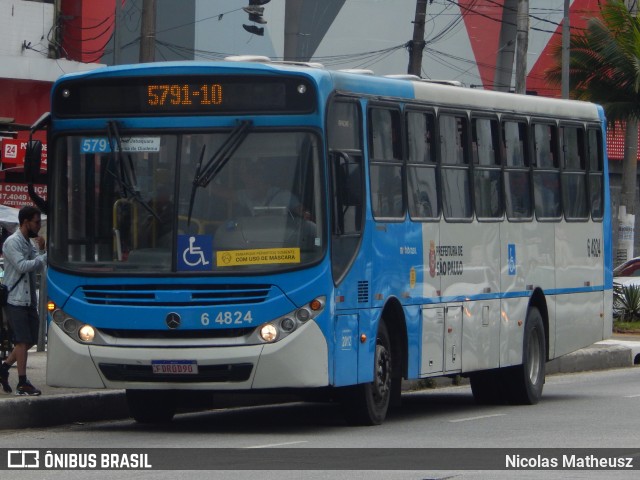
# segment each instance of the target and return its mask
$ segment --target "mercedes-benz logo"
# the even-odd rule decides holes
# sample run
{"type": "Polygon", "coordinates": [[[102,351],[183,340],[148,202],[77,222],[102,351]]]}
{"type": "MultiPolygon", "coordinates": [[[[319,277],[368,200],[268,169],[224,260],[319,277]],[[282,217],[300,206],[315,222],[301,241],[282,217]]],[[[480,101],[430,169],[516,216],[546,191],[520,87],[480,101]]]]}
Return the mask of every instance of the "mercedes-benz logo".
{"type": "Polygon", "coordinates": [[[166,317],[165,321],[169,329],[175,329],[179,327],[181,323],[181,319],[180,315],[174,312],[170,312],[166,317]]]}

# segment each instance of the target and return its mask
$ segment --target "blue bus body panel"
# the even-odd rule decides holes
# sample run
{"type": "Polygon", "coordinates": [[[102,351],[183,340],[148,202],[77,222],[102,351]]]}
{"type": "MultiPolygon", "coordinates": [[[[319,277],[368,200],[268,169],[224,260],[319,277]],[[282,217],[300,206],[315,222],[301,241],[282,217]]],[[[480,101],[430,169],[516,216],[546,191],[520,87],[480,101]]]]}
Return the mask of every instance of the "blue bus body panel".
{"type": "MultiPolygon", "coordinates": [[[[612,290],[613,286],[613,263],[612,216],[610,196],[610,188],[604,188],[604,212],[603,225],[604,245],[609,247],[604,249],[604,270],[605,289],[612,290]]],[[[603,173],[605,180],[605,186],[608,186],[609,173],[607,152],[606,135],[603,135],[603,148],[604,152],[603,165],[603,173]]],[[[601,118],[602,131],[605,132],[607,124],[603,108],[597,107],[601,118]]]]}
{"type": "Polygon", "coordinates": [[[245,285],[248,292],[259,288],[255,285],[265,285],[268,292],[259,306],[253,306],[253,326],[261,324],[292,311],[317,297],[320,290],[328,293],[329,285],[322,286],[327,276],[326,267],[322,265],[308,270],[304,278],[285,274],[250,278],[202,277],[180,278],[178,282],[176,277],[128,277],[127,288],[120,297],[111,287],[118,287],[122,285],[121,277],[86,278],[79,282],[77,277],[52,269],[48,270],[48,294],[53,301],[70,315],[88,319],[98,328],[128,328],[146,330],[165,328],[164,321],[166,314],[180,307],[185,329],[229,328],[222,325],[215,325],[212,320],[208,326],[201,325],[200,316],[207,312],[210,318],[215,318],[214,312],[224,311],[233,308],[246,308],[246,302],[235,303],[231,300],[219,306],[198,306],[198,301],[191,298],[191,287],[227,287],[231,284],[241,290],[245,285]],[[149,288],[150,284],[159,288],[155,291],[149,288]],[[146,316],[139,316],[143,310],[146,316]]]}

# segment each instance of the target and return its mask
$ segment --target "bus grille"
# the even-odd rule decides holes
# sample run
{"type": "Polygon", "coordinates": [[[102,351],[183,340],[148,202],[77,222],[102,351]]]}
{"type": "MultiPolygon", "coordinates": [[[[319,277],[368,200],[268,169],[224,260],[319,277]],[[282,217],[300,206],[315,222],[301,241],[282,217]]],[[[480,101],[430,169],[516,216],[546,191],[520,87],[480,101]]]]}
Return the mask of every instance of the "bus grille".
{"type": "Polygon", "coordinates": [[[140,330],[100,328],[99,331],[116,338],[125,339],[185,340],[196,339],[219,339],[238,338],[249,334],[255,330],[255,327],[247,328],[231,328],[209,329],[187,330],[140,330]]]}
{"type": "Polygon", "coordinates": [[[81,287],[86,302],[97,305],[134,306],[209,306],[235,304],[256,304],[264,302],[268,297],[271,290],[271,285],[204,285],[200,284],[182,285],[150,284],[148,285],[113,285],[85,286],[81,287]]]}
{"type": "Polygon", "coordinates": [[[250,377],[253,365],[249,363],[198,366],[198,373],[194,375],[190,374],[179,375],[173,374],[170,375],[154,374],[150,365],[135,365],[121,364],[99,363],[100,369],[106,378],[111,381],[154,382],[192,383],[209,382],[240,382],[245,381],[250,377]]]}

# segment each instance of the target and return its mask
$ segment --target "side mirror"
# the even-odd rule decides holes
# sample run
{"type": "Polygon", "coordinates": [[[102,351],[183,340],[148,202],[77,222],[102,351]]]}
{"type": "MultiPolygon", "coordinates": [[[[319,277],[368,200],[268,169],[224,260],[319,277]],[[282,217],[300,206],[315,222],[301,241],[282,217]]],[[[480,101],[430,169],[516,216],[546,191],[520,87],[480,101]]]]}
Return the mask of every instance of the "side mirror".
{"type": "Polygon", "coordinates": [[[41,158],[43,146],[41,141],[37,140],[30,140],[28,143],[25,155],[24,170],[26,179],[28,183],[34,183],[40,171],[41,165],[41,158]]]}

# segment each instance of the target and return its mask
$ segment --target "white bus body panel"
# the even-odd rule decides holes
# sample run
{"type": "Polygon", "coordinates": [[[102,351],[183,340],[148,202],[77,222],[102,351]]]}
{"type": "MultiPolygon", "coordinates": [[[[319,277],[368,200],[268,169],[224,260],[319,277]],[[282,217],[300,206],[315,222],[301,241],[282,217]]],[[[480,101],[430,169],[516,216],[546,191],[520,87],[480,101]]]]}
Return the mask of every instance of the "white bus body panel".
{"type": "Polygon", "coordinates": [[[325,338],[315,322],[311,321],[281,341],[273,344],[230,348],[222,347],[188,347],[180,348],[108,346],[90,346],[82,345],[68,337],[55,323],[51,323],[49,329],[49,348],[47,366],[47,383],[52,386],[122,389],[181,389],[240,390],[256,388],[288,388],[322,387],[328,385],[328,350],[325,338]],[[150,365],[152,360],[196,360],[199,366],[239,363],[252,363],[254,367],[249,378],[242,382],[147,382],[110,381],[103,376],[98,367],[100,363],[140,365],[150,365]]]}
{"type": "Polygon", "coordinates": [[[444,307],[428,306],[422,308],[421,315],[422,326],[421,359],[420,376],[424,376],[436,373],[442,373],[444,369],[444,351],[443,353],[445,324],[444,317],[444,307]]]}
{"type": "Polygon", "coordinates": [[[54,322],[50,322],[48,327],[47,336],[48,345],[47,350],[47,358],[46,381],[47,385],[55,387],[79,387],[100,389],[107,388],[91,358],[88,345],[84,345],[74,341],[67,335],[54,322]]]}
{"type": "Polygon", "coordinates": [[[499,367],[500,311],[500,301],[493,298],[501,289],[498,281],[501,264],[499,243],[500,239],[499,223],[474,221],[473,223],[451,223],[440,225],[440,245],[447,248],[438,259],[451,267],[441,268],[442,295],[448,301],[463,301],[462,318],[462,338],[457,350],[462,359],[457,366],[464,371],[472,371],[499,367]],[[477,299],[469,302],[469,296],[477,299]]]}
{"type": "Polygon", "coordinates": [[[424,279],[423,294],[435,302],[422,306],[420,376],[476,371],[521,364],[524,326],[531,295],[535,289],[540,289],[545,296],[549,325],[548,338],[550,359],[577,350],[607,337],[604,315],[612,301],[604,299],[602,291],[576,292],[571,290],[602,286],[604,282],[602,224],[587,222],[475,222],[471,223],[427,223],[423,225],[424,279]],[[461,306],[462,324],[457,322],[455,306],[461,306]],[[557,310],[563,311],[562,319],[557,319],[557,310]],[[461,356],[461,361],[454,360],[454,356],[461,356]]]}
{"type": "MultiPolygon", "coordinates": [[[[560,223],[556,225],[556,280],[558,290],[604,285],[602,224],[577,222],[572,224],[560,223]]],[[[604,328],[604,300],[602,291],[561,294],[557,298],[558,309],[563,311],[563,316],[556,321],[556,356],[563,355],[601,340],[604,328]]]]}

